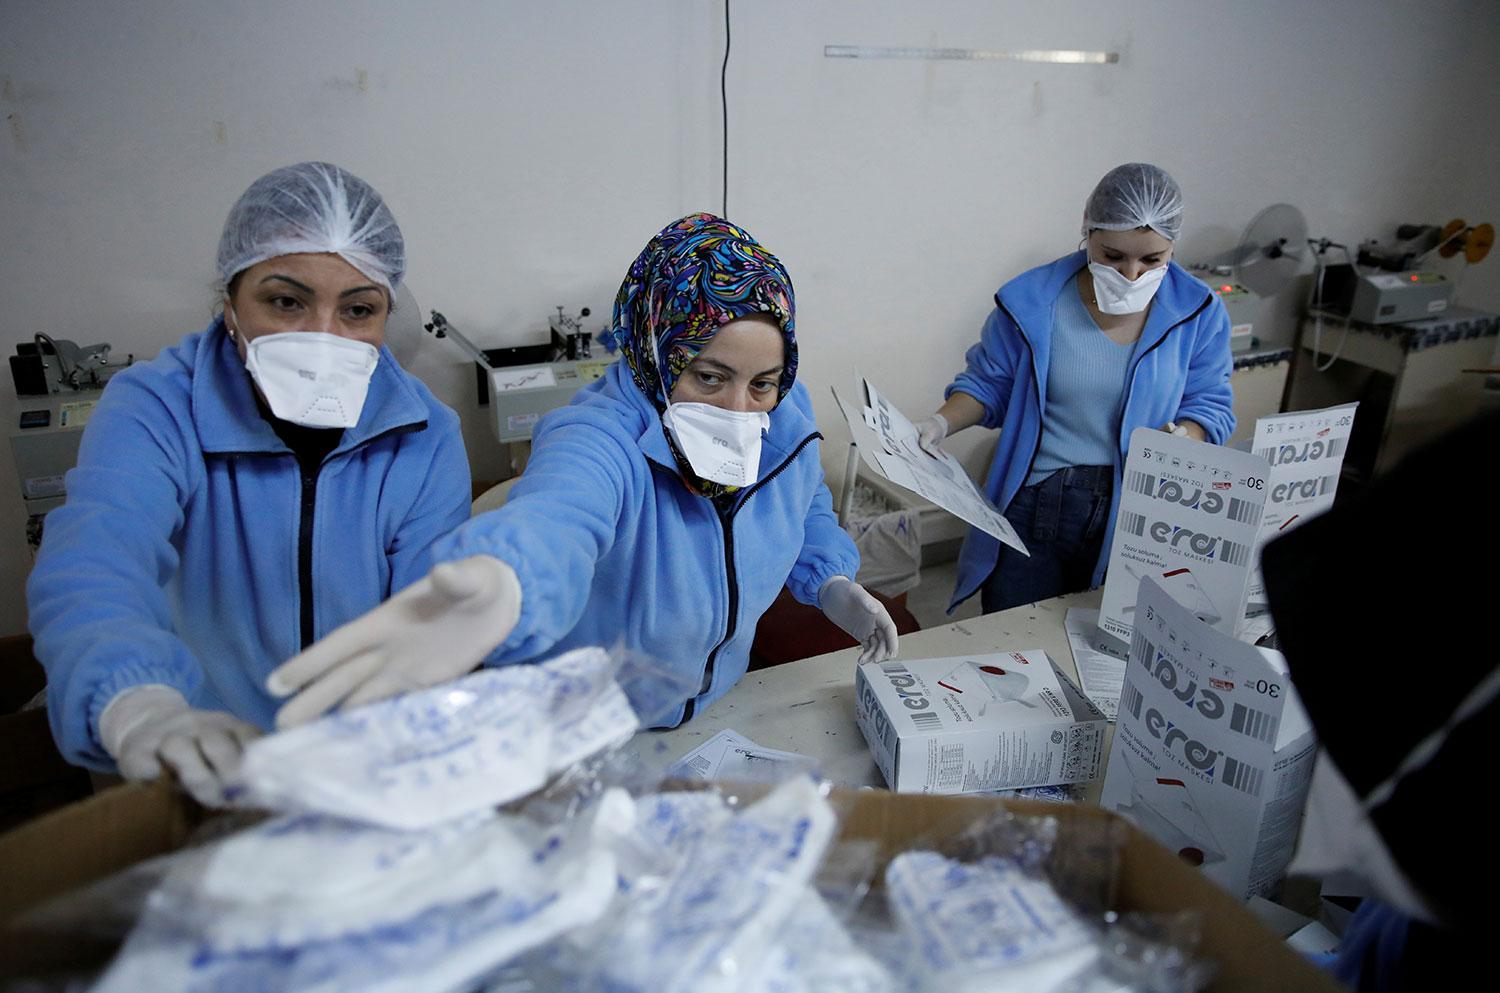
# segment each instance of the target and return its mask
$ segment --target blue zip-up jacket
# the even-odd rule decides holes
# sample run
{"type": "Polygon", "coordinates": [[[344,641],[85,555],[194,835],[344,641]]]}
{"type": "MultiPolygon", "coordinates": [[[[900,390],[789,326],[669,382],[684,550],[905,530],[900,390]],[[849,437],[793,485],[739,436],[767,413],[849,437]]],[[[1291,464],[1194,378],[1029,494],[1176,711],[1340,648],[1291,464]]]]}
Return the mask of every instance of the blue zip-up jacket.
{"type": "Polygon", "coordinates": [[[516,570],[522,591],[520,618],[514,630],[490,658],[491,664],[518,662],[585,645],[624,645],[657,661],[683,686],[685,703],[657,723],[674,727],[726,692],[745,674],[757,622],[785,585],[803,603],[816,604],[822,583],[835,575],[855,576],[859,558],[852,541],[837,523],[819,459],[818,435],[807,389],[797,382],[770,415],[770,427],[763,441],[758,482],[738,492],[730,510],[721,515],[713,501],[689,492],[679,475],[656,410],[634,384],[623,360],[575,396],[572,404],[545,415],[535,429],[532,456],[503,508],[481,515],[435,545],[434,557],[446,561],[483,553],[501,559],[516,570]]]}
{"type": "Polygon", "coordinates": [[[114,696],[127,688],[156,683],[177,688],[194,707],[226,711],[267,729],[279,703],[262,688],[267,673],[301,649],[301,611],[310,608],[316,638],[365,613],[429,571],[431,543],[468,517],[469,472],[456,416],[382,349],[360,419],[325,459],[315,479],[303,480],[296,458],[258,411],[249,376],[220,319],[151,360],[122,371],[111,380],[86,426],[76,467],[67,474],[67,502],[48,515],[38,559],[28,582],[28,604],[36,654],[47,670],[50,721],[61,752],[74,763],[102,770],[115,768],[98,739],[98,716],[114,696]],[[298,570],[304,505],[311,504],[312,589],[301,589],[298,570]]]}
{"type": "MultiPolygon", "coordinates": [[[[1103,582],[1119,504],[1122,467],[1131,432],[1140,427],[1158,428],[1170,421],[1189,418],[1204,427],[1209,442],[1221,445],[1235,430],[1230,379],[1232,368],[1228,316],[1221,301],[1202,283],[1173,261],[1169,263],[1128,368],[1126,392],[1114,459],[1115,481],[1107,531],[1092,581],[1095,587],[1103,582]]],[[[1080,251],[1017,276],[995,293],[996,307],[983,326],[980,341],[966,352],[967,368],[946,388],[945,398],[959,391],[974,397],[984,408],[982,426],[1001,430],[983,491],[1003,512],[1024,484],[1040,443],[1055,304],[1066,283],[1087,266],[1087,252],[1080,251]]],[[[976,592],[993,570],[1001,547],[997,539],[971,528],[960,551],[957,583],[949,610],[976,592]]]]}

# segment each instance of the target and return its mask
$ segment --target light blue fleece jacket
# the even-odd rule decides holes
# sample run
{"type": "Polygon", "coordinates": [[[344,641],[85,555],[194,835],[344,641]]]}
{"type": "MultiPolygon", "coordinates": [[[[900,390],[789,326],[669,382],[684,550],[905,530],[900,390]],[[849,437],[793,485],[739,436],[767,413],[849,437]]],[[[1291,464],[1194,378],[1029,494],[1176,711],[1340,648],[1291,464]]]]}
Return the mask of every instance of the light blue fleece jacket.
{"type": "MultiPolygon", "coordinates": [[[[1115,483],[1107,531],[1092,581],[1096,587],[1103,582],[1119,505],[1121,472],[1130,433],[1138,427],[1158,428],[1170,421],[1189,418],[1203,427],[1211,443],[1222,444],[1235,430],[1230,379],[1233,364],[1229,346],[1229,319],[1221,301],[1203,284],[1175,262],[1169,263],[1127,371],[1124,402],[1114,457],[1115,483]]],[[[1080,251],[1017,276],[995,293],[996,307],[983,326],[980,341],[966,352],[967,368],[946,388],[945,397],[963,391],[984,406],[982,426],[1001,430],[983,490],[1003,512],[1026,480],[1039,447],[1051,348],[1054,308],[1064,287],[1087,265],[1086,252],[1080,251]]],[[[998,561],[999,541],[971,528],[960,551],[958,578],[949,611],[979,589],[998,561]]]]}
{"type": "Polygon", "coordinates": [[[504,506],[478,517],[435,545],[434,558],[446,561],[483,553],[501,559],[516,569],[522,591],[521,614],[515,630],[490,658],[491,664],[522,662],[584,645],[624,646],[652,657],[683,691],[676,698],[684,702],[659,723],[674,727],[726,692],[745,674],[757,622],[785,585],[803,603],[816,604],[822,583],[835,575],[855,576],[859,558],[852,541],[838,525],[823,475],[810,396],[797,382],[770,415],[770,427],[763,442],[758,482],[740,491],[727,513],[687,489],[675,466],[658,413],[632,381],[624,362],[615,362],[604,377],[579,392],[571,405],[546,414],[534,431],[532,456],[504,506]]]}
{"type": "Polygon", "coordinates": [[[301,609],[310,606],[317,638],[366,612],[429,571],[431,543],[468,517],[470,478],[457,418],[382,348],[359,423],[346,431],[310,485],[304,481],[295,457],[259,412],[245,367],[219,319],[209,328],[114,376],[85,428],[77,465],[67,476],[67,502],[47,516],[42,546],[28,584],[28,607],[37,656],[47,670],[50,721],[61,751],[71,762],[106,771],[114,767],[98,738],[98,716],[116,693],[153,682],[177,688],[195,708],[225,710],[267,729],[279,703],[262,688],[267,673],[300,650],[301,609]],[[303,505],[311,498],[312,589],[299,589],[298,559],[303,505]]]}

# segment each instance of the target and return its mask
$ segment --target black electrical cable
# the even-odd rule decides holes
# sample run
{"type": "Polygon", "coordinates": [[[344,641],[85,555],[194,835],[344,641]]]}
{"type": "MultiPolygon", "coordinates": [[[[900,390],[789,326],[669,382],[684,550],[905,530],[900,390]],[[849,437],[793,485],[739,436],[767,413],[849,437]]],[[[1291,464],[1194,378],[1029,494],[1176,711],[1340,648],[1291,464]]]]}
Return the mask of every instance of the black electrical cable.
{"type": "Polygon", "coordinates": [[[721,68],[721,99],[723,146],[722,179],[722,197],[721,216],[727,217],[728,147],[727,92],[727,67],[729,62],[731,41],[730,24],[730,0],[725,0],[725,45],[723,62],[721,68]]]}

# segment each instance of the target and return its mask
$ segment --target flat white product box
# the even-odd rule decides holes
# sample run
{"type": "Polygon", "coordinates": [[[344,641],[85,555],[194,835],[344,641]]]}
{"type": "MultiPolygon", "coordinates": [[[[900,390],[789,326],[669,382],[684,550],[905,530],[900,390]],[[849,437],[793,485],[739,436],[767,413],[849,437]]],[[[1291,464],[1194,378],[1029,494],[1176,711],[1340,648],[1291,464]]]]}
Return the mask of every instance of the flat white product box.
{"type": "Polygon", "coordinates": [[[1358,404],[1353,403],[1316,410],[1291,412],[1258,418],[1250,450],[1269,464],[1267,499],[1256,546],[1247,598],[1249,611],[1264,610],[1267,602],[1259,565],[1261,549],[1271,540],[1333,507],[1342,466],[1358,404]]]}
{"type": "Polygon", "coordinates": [[[1165,846],[1201,867],[1206,875],[1238,897],[1262,896],[1274,887],[1291,860],[1311,780],[1316,743],[1311,724],[1293,690],[1281,655],[1237,640],[1204,623],[1151,580],[1143,580],[1117,720],[1100,805],[1120,813],[1165,846]]]}
{"type": "Polygon", "coordinates": [[[1121,650],[1130,642],[1139,585],[1148,577],[1161,584],[1200,620],[1232,637],[1245,615],[1252,560],[1266,501],[1269,468],[1265,460],[1249,453],[1142,428],[1132,432],[1099,619],[1099,633],[1121,650]]]}
{"type": "Polygon", "coordinates": [[[860,665],[856,672],[856,719],[890,788],[896,792],[954,794],[1087,782],[1098,777],[1107,718],[1074,684],[1061,674],[1042,649],[860,665]]]}

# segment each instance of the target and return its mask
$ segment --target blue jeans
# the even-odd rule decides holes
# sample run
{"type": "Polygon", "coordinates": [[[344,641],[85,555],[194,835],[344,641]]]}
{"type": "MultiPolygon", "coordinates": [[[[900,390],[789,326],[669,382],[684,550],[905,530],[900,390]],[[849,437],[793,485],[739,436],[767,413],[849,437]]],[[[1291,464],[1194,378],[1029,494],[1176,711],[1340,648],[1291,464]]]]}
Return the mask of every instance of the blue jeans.
{"type": "Polygon", "coordinates": [[[1030,558],[1006,546],[1002,546],[994,569],[981,588],[982,611],[988,613],[1090,588],[1101,550],[1112,496],[1114,470],[1112,466],[1075,466],[1061,469],[1036,484],[1021,488],[1004,513],[1031,553],[1030,558]]]}

